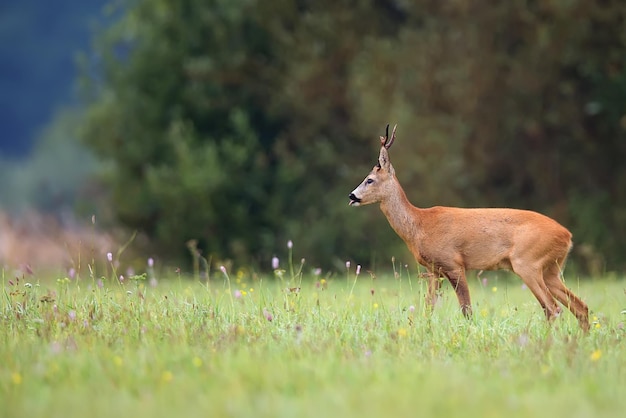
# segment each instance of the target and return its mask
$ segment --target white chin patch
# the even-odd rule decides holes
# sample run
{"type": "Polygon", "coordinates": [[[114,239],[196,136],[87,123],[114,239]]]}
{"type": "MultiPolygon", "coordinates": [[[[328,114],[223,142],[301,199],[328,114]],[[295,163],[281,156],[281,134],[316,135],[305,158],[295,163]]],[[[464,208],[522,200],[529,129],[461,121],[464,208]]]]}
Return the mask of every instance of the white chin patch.
{"type": "Polygon", "coordinates": [[[360,202],[353,200],[352,199],[349,203],[350,206],[359,206],[360,204],[360,202]]]}

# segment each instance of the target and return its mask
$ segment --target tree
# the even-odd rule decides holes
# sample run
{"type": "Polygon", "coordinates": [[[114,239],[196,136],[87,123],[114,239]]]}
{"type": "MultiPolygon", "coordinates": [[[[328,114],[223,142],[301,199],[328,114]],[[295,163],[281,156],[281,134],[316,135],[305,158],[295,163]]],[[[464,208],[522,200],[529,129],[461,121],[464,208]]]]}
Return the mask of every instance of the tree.
{"type": "Polygon", "coordinates": [[[418,205],[444,204],[526,207],[548,213],[573,228],[577,242],[587,242],[614,264],[621,256],[626,239],[612,236],[609,245],[601,238],[625,216],[616,206],[606,224],[598,211],[605,202],[622,203],[623,174],[609,179],[608,173],[622,173],[619,156],[623,155],[624,73],[623,5],[618,2],[530,3],[520,0],[494,5],[490,2],[400,2],[380,0],[339,1],[262,1],[139,0],[127,7],[118,23],[105,33],[97,49],[103,59],[91,76],[92,97],[83,138],[100,156],[115,163],[108,177],[115,214],[123,224],[143,231],[168,254],[182,253],[186,239],[198,239],[206,254],[264,263],[291,238],[305,257],[326,265],[348,257],[364,263],[405,252],[377,210],[349,211],[345,197],[374,162],[378,135],[386,123],[400,123],[393,159],[410,198],[418,205]],[[579,169],[591,155],[611,162],[593,164],[593,173],[579,169]],[[604,135],[606,148],[595,145],[598,134],[604,135]],[[597,45],[610,45],[606,54],[597,45]]]}

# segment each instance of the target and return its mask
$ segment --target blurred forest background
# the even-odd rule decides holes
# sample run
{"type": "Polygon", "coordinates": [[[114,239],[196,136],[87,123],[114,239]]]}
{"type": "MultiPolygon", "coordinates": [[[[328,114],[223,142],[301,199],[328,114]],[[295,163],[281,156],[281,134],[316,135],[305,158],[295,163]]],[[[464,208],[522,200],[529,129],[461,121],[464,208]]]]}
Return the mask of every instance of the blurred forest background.
{"type": "Polygon", "coordinates": [[[338,0],[204,0],[64,1],[53,3],[27,0],[1,6],[2,157],[0,163],[0,201],[6,212],[18,218],[30,209],[56,216],[62,226],[96,215],[102,228],[140,232],[136,245],[173,263],[190,259],[187,242],[195,239],[204,256],[268,269],[272,254],[285,255],[287,240],[295,242],[294,254],[311,265],[337,268],[349,259],[373,269],[395,256],[413,266],[413,260],[377,208],[349,208],[347,195],[377,162],[378,138],[387,123],[398,124],[397,140],[389,155],[410,200],[417,206],[448,205],[528,208],[550,215],[572,230],[576,246],[572,257],[583,272],[595,274],[626,267],[626,2],[619,0],[474,1],[338,0]],[[28,35],[28,39],[15,38],[17,32],[28,35]]]}

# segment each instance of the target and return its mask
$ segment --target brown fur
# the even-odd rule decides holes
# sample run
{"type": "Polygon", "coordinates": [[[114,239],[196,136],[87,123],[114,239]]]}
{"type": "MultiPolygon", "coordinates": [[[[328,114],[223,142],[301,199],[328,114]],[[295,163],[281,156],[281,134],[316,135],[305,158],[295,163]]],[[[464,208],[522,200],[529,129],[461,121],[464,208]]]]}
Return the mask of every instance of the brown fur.
{"type": "Polygon", "coordinates": [[[447,207],[417,208],[410,203],[395,175],[387,151],[395,138],[395,127],[391,138],[381,137],[381,148],[378,163],[366,178],[350,195],[350,205],[378,203],[393,229],[405,242],[419,264],[429,269],[427,301],[431,307],[435,304],[440,284],[439,277],[446,277],[454,288],[463,314],[471,316],[471,302],[466,276],[466,270],[490,270],[503,269],[512,271],[520,277],[540,303],[550,322],[562,312],[556,301],[564,305],[576,316],[582,329],[589,331],[589,318],[587,305],[566,287],[560,277],[568,254],[572,246],[571,233],[553,219],[533,211],[502,208],[480,208],[470,209],[447,207]]]}

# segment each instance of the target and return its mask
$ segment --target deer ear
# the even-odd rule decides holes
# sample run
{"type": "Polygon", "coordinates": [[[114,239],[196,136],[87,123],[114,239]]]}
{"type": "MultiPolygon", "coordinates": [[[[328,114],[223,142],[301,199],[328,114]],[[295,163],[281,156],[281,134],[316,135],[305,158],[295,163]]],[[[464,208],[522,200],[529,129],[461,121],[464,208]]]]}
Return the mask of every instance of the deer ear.
{"type": "Polygon", "coordinates": [[[381,168],[388,169],[390,165],[390,162],[387,149],[383,146],[382,146],[380,150],[379,159],[378,158],[378,163],[381,168]]]}

